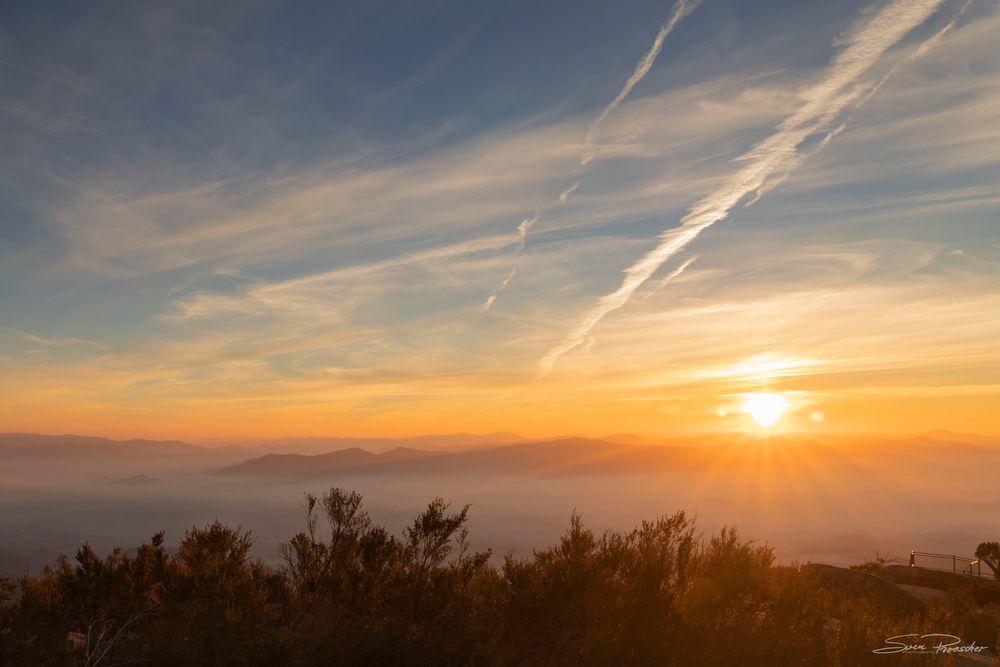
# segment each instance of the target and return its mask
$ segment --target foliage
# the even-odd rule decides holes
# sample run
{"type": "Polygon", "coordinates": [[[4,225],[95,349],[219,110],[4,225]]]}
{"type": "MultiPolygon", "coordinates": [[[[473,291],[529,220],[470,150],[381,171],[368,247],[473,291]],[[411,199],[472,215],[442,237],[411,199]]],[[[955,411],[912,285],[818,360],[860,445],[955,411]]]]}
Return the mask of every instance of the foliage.
{"type": "MultiPolygon", "coordinates": [[[[13,582],[0,578],[0,665],[469,665],[764,665],[884,665],[871,651],[893,635],[915,632],[951,632],[992,647],[997,645],[1000,610],[995,598],[974,587],[955,592],[943,603],[922,607],[879,575],[881,563],[852,570],[815,566],[778,566],[772,548],[746,541],[732,527],[700,540],[693,520],[681,512],[646,522],[631,531],[594,534],[576,514],[555,545],[520,559],[508,556],[495,564],[491,552],[473,552],[468,543],[468,505],[455,510],[438,497],[397,537],[371,520],[359,494],[335,488],[319,496],[305,495],[304,528],[281,549],[282,566],[274,569],[251,557],[252,534],[216,523],[188,530],[175,551],[167,551],[162,532],[132,553],[117,548],[101,559],[88,544],[39,573],[13,582]]],[[[927,656],[907,656],[909,664],[942,664],[927,656]]]]}
{"type": "Polygon", "coordinates": [[[983,563],[987,565],[994,575],[997,580],[1000,580],[1000,542],[985,542],[978,545],[975,554],[983,563]]]}

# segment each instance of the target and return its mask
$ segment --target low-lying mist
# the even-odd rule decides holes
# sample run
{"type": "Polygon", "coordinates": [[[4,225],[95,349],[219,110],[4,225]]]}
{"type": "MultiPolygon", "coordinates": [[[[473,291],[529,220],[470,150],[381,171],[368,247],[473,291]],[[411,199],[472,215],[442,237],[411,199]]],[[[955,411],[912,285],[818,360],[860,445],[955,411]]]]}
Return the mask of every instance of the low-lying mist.
{"type": "MultiPolygon", "coordinates": [[[[470,541],[476,549],[492,548],[495,559],[507,553],[525,555],[552,542],[577,511],[595,531],[630,528],[643,520],[683,510],[697,517],[699,529],[711,533],[726,525],[737,527],[743,536],[774,545],[780,561],[811,561],[843,565],[881,556],[905,559],[912,549],[970,556],[979,542],[1000,537],[1000,497],[996,492],[1000,453],[995,447],[925,440],[836,450],[820,447],[757,444],[757,450],[711,449],[683,458],[684,465],[637,471],[622,456],[649,455],[652,450],[631,448],[618,458],[595,458],[589,448],[585,467],[531,469],[495,468],[499,453],[460,461],[489,461],[493,468],[443,459],[448,465],[398,463],[391,467],[368,466],[293,475],[227,474],[219,471],[263,454],[231,448],[132,457],[116,452],[88,455],[32,456],[0,450],[0,574],[10,576],[37,571],[60,553],[72,553],[86,541],[101,553],[119,544],[129,549],[165,529],[169,543],[179,539],[186,529],[216,520],[253,530],[255,556],[276,563],[278,546],[303,528],[302,495],[336,486],[361,492],[371,517],[398,533],[436,495],[458,507],[470,503],[470,541]]],[[[567,440],[557,452],[571,461],[583,445],[567,440]]],[[[501,454],[542,451],[528,442],[501,454]]],[[[682,460],[662,447],[673,463],[682,460]]]]}

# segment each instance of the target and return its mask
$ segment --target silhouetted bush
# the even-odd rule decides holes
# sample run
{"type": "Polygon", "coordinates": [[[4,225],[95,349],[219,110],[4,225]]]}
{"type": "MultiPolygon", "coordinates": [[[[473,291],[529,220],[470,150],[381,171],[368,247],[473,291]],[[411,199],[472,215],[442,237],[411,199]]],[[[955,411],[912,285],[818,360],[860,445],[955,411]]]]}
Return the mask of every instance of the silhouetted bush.
{"type": "MultiPolygon", "coordinates": [[[[732,527],[704,540],[697,538],[694,521],[681,512],[644,523],[632,531],[593,534],[576,514],[556,544],[521,560],[508,556],[499,567],[491,562],[491,552],[472,552],[467,541],[468,506],[456,510],[437,498],[397,537],[368,517],[359,494],[335,488],[320,496],[305,495],[305,528],[281,548],[282,566],[274,568],[250,557],[252,534],[217,523],[187,531],[175,552],[167,552],[161,532],[131,555],[119,548],[102,558],[85,544],[71,561],[63,556],[36,576],[0,581],[0,664],[7,665],[667,665],[883,665],[887,658],[871,653],[889,637],[905,633],[948,632],[992,647],[998,644],[1000,605],[972,585],[925,607],[879,574],[880,568],[849,570],[814,565],[776,566],[772,549],[743,540],[732,527]]],[[[907,664],[943,664],[940,656],[901,655],[907,664]]]]}

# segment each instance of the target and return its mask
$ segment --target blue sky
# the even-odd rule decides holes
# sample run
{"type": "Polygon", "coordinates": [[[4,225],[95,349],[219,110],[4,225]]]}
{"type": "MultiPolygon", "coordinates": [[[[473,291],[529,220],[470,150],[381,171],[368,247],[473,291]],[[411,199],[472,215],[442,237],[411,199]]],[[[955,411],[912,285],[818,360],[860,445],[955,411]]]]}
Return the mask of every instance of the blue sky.
{"type": "Polygon", "coordinates": [[[676,5],[660,2],[432,3],[15,3],[0,9],[0,121],[5,141],[0,166],[0,368],[9,430],[61,429],[119,434],[218,435],[260,429],[288,434],[511,428],[542,434],[564,432],[582,410],[592,431],[710,428],[740,393],[766,386],[787,391],[804,416],[821,407],[860,428],[865,396],[887,395],[900,415],[929,401],[996,431],[983,410],[998,397],[1000,323],[996,322],[1000,230],[997,9],[993,2],[753,3],[706,0],[677,21],[645,75],[593,132],[594,160],[581,166],[588,130],[621,90],[676,5]],[[716,200],[817,94],[831,118],[805,115],[809,130],[732,209],[698,230],[635,287],[621,291],[633,269],[700,203],[716,200]],[[878,37],[870,22],[896,9],[914,22],[833,91],[839,58],[878,37]],[[730,375],[751,361],[771,374],[730,375]],[[587,320],[614,293],[614,307],[587,320]]]}

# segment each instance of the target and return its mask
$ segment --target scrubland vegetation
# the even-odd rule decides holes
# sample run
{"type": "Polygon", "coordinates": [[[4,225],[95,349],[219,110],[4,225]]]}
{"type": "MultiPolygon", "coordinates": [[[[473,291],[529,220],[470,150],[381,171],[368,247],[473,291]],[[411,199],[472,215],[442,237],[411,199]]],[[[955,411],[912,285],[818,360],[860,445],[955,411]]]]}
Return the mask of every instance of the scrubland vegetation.
{"type": "Polygon", "coordinates": [[[306,495],[304,529],[283,546],[279,568],[250,558],[251,533],[217,523],[189,530],[175,549],[168,548],[163,532],[135,550],[118,549],[102,558],[85,544],[76,554],[19,581],[0,580],[0,665],[825,665],[946,664],[957,658],[937,655],[882,656],[871,653],[893,635],[944,631],[996,650],[1000,625],[1000,585],[971,579],[955,585],[944,599],[921,603],[893,583],[878,562],[850,570],[814,565],[778,566],[770,547],[743,540],[734,528],[703,537],[683,512],[646,522],[630,531],[595,534],[576,515],[554,545],[525,559],[498,559],[468,547],[468,507],[454,508],[436,498],[399,537],[369,519],[359,494],[334,488],[321,496],[306,495]]]}

